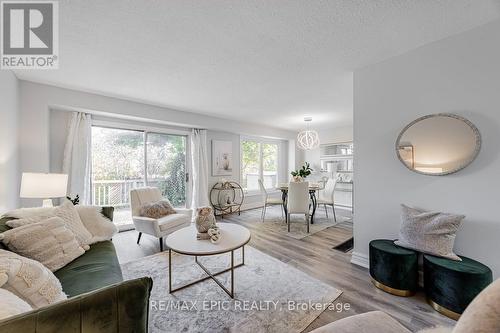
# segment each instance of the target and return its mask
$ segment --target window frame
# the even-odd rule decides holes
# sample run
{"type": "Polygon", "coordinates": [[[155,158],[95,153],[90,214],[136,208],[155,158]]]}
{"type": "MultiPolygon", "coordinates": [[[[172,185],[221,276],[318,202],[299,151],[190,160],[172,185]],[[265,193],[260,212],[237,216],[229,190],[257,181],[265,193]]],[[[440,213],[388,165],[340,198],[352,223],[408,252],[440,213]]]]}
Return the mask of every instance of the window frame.
{"type": "MultiPolygon", "coordinates": [[[[271,139],[259,137],[245,136],[240,136],[240,165],[243,166],[243,154],[242,145],[243,141],[251,141],[255,142],[259,144],[259,179],[263,179],[264,166],[263,157],[263,153],[262,144],[272,144],[277,146],[277,168],[276,172],[277,186],[279,183],[280,176],[281,174],[280,169],[282,166],[282,141],[275,139],[271,139]]],[[[247,195],[256,195],[260,193],[260,189],[250,190],[243,188],[244,193],[247,195]]],[[[276,187],[272,188],[266,188],[267,193],[280,192],[276,187]]],[[[240,179],[243,184],[243,169],[241,166],[240,171],[240,179]]]]}
{"type": "MultiPolygon", "coordinates": [[[[190,144],[191,140],[191,132],[182,130],[152,126],[145,126],[141,124],[137,124],[116,120],[92,119],[91,123],[91,127],[97,127],[113,129],[125,130],[141,132],[143,134],[144,144],[144,182],[148,187],[147,170],[147,145],[146,145],[148,133],[184,136],[186,139],[186,171],[188,179],[186,183],[186,197],[185,208],[191,207],[192,181],[190,144]]],[[[92,165],[90,168],[90,188],[92,188],[92,165]]],[[[92,151],[89,156],[92,160],[92,151]]]]}

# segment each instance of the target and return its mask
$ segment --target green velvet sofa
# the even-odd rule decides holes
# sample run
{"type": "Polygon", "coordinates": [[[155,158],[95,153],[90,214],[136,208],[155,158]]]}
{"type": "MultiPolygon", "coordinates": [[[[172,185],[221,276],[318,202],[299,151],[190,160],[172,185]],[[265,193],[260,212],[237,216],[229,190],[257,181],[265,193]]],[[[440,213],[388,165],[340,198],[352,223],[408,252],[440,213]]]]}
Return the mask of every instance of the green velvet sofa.
{"type": "MultiPolygon", "coordinates": [[[[65,332],[69,333],[120,332],[147,332],[149,308],[149,299],[152,286],[152,279],[148,277],[124,281],[114,246],[110,240],[91,245],[90,250],[69,264],[54,273],[61,283],[63,290],[68,296],[67,300],[33,311],[5,319],[0,321],[0,333],[24,333],[35,332],[40,333],[65,332]]],[[[8,230],[6,223],[10,218],[5,217],[0,219],[0,232],[8,230]]],[[[112,219],[113,211],[112,207],[103,208],[103,214],[112,219]]],[[[6,249],[1,242],[0,249],[6,249]]]]}

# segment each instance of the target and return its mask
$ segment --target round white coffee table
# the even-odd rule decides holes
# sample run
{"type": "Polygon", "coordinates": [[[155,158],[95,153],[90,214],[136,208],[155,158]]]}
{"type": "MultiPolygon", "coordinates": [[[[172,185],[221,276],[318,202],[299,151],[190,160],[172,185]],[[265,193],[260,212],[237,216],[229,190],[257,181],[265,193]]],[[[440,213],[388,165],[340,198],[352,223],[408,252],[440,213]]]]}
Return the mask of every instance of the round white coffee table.
{"type": "Polygon", "coordinates": [[[228,223],[218,223],[221,234],[220,243],[214,244],[209,240],[198,240],[196,227],[194,225],[175,231],[166,238],[166,244],[169,249],[169,292],[172,293],[208,279],[211,279],[219,285],[231,298],[234,298],[234,269],[244,265],[244,247],[250,240],[250,231],[246,228],[239,225],[228,223]],[[195,256],[195,261],[205,272],[208,276],[202,278],[176,288],[172,288],[172,251],[181,254],[195,256]],[[221,271],[214,273],[210,272],[206,267],[199,262],[198,257],[227,253],[230,252],[231,258],[230,267],[221,271]],[[231,277],[231,285],[229,290],[215,277],[224,273],[230,271],[231,277]],[[236,265],[234,263],[234,251],[240,248],[242,251],[242,262],[236,265]]]}

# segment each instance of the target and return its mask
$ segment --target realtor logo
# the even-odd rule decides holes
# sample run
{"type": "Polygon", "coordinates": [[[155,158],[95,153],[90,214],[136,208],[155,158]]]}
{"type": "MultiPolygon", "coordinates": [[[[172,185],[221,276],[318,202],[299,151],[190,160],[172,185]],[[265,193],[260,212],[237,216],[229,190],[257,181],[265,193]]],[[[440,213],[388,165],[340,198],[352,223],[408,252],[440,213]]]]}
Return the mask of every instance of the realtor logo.
{"type": "Polygon", "coordinates": [[[58,69],[58,3],[55,1],[35,1],[31,2],[9,1],[1,1],[1,18],[2,22],[1,27],[1,59],[0,63],[2,69],[58,69]]]}

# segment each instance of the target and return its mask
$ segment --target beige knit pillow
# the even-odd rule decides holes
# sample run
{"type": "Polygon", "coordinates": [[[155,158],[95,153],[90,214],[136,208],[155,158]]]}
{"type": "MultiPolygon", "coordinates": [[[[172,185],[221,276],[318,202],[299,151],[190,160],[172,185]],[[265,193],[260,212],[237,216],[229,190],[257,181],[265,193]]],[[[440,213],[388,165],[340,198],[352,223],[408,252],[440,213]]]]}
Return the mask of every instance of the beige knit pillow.
{"type": "Polygon", "coordinates": [[[60,217],[63,221],[69,230],[73,232],[78,242],[85,250],[89,249],[89,244],[91,243],[92,235],[85,227],[74,205],[66,199],[61,205],[56,207],[43,209],[37,208],[21,209],[19,213],[14,212],[9,212],[8,215],[14,217],[21,216],[21,219],[8,221],[6,224],[11,228],[15,228],[29,224],[38,222],[52,216],[60,217]]]}
{"type": "Polygon", "coordinates": [[[454,243],[458,229],[466,216],[447,213],[435,212],[412,208],[405,205],[401,205],[401,223],[399,237],[394,243],[399,246],[412,249],[433,255],[458,261],[462,261],[453,251],[454,243]]]}
{"type": "Polygon", "coordinates": [[[140,212],[140,216],[142,216],[157,219],[169,215],[177,213],[173,208],[168,200],[161,200],[157,202],[148,203],[141,206],[140,212]]]}
{"type": "Polygon", "coordinates": [[[0,240],[12,251],[21,255],[38,261],[44,265],[52,271],[56,271],[86,252],[77,242],[74,235],[65,225],[61,218],[57,217],[53,217],[41,222],[33,223],[6,231],[0,234],[0,240]]]}
{"type": "Polygon", "coordinates": [[[65,300],[68,297],[63,293],[61,285],[59,281],[51,271],[38,262],[21,256],[9,251],[4,250],[0,250],[0,286],[22,299],[34,308],[37,308],[49,305],[59,301],[65,300]]]}

